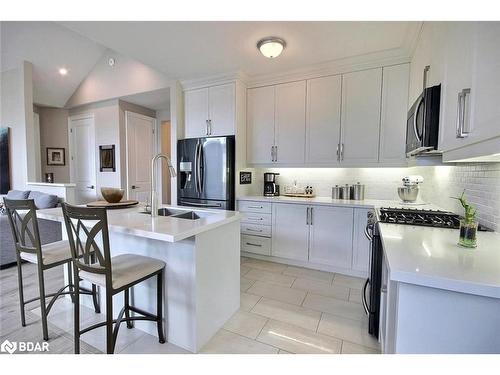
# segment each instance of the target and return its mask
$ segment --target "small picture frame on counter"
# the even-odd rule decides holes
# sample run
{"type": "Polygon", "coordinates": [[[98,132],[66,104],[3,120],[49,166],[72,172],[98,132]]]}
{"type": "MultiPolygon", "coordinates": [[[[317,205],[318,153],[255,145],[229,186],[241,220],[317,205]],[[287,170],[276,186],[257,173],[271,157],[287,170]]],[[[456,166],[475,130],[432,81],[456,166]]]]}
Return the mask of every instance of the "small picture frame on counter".
{"type": "Polygon", "coordinates": [[[240,171],[240,185],[247,184],[251,184],[252,182],[252,172],[244,171],[240,171]]]}
{"type": "Polygon", "coordinates": [[[115,172],[116,170],[115,159],[115,145],[101,145],[100,147],[99,145],[100,167],[100,172],[115,172]]]}

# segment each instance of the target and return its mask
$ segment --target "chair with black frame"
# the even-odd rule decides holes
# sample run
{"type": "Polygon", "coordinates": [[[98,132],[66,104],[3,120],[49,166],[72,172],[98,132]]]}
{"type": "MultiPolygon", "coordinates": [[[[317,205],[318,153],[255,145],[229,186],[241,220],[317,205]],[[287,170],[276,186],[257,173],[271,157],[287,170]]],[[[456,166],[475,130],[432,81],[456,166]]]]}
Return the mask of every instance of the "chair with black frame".
{"type": "Polygon", "coordinates": [[[105,208],[96,208],[80,207],[67,204],[62,204],[63,213],[73,259],[73,272],[75,280],[84,280],[101,286],[105,289],[106,309],[106,321],[102,322],[80,329],[80,312],[78,287],[75,294],[76,300],[74,314],[74,329],[75,353],[80,353],[80,335],[99,327],[106,326],[106,353],[113,354],[115,347],[119,328],[122,322],[126,322],[128,328],[133,328],[132,322],[138,320],[156,321],[159,340],[161,344],[165,343],[162,308],[163,298],[163,284],[165,268],[165,262],[149,257],[131,254],[122,254],[111,257],[107,215],[105,208]],[[157,277],[157,310],[155,315],[130,305],[130,290],[133,286],[155,276],[157,277]],[[113,296],[124,291],[124,306],[114,320],[113,314],[113,296]],[[98,261],[94,261],[90,255],[93,250],[98,261]],[[131,316],[132,312],[142,316],[131,316]]]}
{"type": "MultiPolygon", "coordinates": [[[[36,206],[33,199],[11,199],[3,198],[13,236],[16,251],[21,319],[22,327],[26,326],[25,313],[25,305],[35,301],[40,300],[43,340],[49,340],[47,318],[49,313],[57,298],[63,295],[70,295],[73,301],[76,290],[72,278],[71,264],[72,260],[69,242],[64,240],[41,245],[40,235],[36,211],[36,206]],[[39,297],[24,301],[24,293],[22,267],[22,261],[36,264],[37,268],[39,287],[39,297]],[[45,287],[44,271],[63,265],[68,266],[68,284],[61,288],[55,293],[46,294],[45,287]],[[48,297],[53,297],[47,305],[46,301],[48,297]]],[[[84,294],[92,295],[96,313],[100,312],[98,302],[96,285],[92,285],[92,290],[81,288],[78,292],[84,294]]]]}

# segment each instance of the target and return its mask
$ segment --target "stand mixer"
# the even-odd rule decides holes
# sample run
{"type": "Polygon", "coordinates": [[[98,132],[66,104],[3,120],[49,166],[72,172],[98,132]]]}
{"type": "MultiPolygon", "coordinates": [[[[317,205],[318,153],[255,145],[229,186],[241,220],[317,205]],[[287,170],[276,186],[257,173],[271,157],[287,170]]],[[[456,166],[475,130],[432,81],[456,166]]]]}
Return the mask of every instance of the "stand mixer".
{"type": "Polygon", "coordinates": [[[414,203],[417,199],[419,191],[418,185],[424,182],[423,176],[418,175],[409,175],[411,176],[406,176],[402,178],[403,186],[398,188],[398,194],[401,200],[405,203],[414,203]]]}

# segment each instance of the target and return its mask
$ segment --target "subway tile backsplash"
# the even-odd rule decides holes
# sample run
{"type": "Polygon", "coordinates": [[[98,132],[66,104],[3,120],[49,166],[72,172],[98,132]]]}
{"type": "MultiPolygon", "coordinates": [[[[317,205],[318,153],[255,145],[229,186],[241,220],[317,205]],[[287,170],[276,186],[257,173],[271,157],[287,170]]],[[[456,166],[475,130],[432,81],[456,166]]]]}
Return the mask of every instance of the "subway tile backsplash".
{"type": "Polygon", "coordinates": [[[444,209],[463,214],[460,203],[450,197],[458,197],[465,188],[467,198],[478,208],[478,219],[482,224],[500,232],[500,163],[466,163],[453,166],[433,166],[402,168],[255,168],[252,194],[262,195],[263,173],[268,172],[280,173],[278,182],[283,193],[285,186],[292,185],[296,181],[299,186],[312,185],[317,196],[331,196],[331,187],[336,185],[360,183],[365,184],[365,198],[370,199],[398,200],[397,187],[401,185],[402,177],[412,174],[418,174],[424,176],[424,182],[421,186],[420,197],[423,201],[435,204],[444,209]]]}

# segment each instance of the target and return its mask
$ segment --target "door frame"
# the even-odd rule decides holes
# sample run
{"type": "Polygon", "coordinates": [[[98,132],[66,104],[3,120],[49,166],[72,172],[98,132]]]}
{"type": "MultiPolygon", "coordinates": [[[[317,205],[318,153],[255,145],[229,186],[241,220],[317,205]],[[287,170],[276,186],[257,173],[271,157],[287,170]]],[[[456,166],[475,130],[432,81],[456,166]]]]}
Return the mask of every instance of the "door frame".
{"type": "MultiPolygon", "coordinates": [[[[158,126],[158,121],[156,118],[145,115],[135,112],[126,110],[124,114],[125,122],[125,181],[126,185],[125,188],[127,199],[129,199],[129,156],[128,149],[129,151],[128,138],[128,116],[132,114],[133,116],[147,120],[153,120],[153,155],[152,157],[158,153],[159,148],[161,140],[160,133],[158,126]]],[[[156,184],[158,191],[162,191],[161,180],[161,173],[157,173],[157,179],[156,184]]],[[[150,168],[150,166],[147,167],[150,168]]]]}
{"type": "Polygon", "coordinates": [[[94,139],[94,173],[94,181],[96,193],[96,197],[98,197],[97,188],[97,159],[95,129],[95,117],[93,112],[84,112],[74,115],[68,116],[67,128],[68,134],[68,151],[70,175],[70,182],[75,184],[75,177],[74,173],[75,165],[74,167],[73,148],[73,138],[71,126],[72,121],[77,120],[82,120],[87,119],[91,120],[91,131],[93,135],[94,139]]]}

